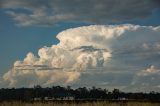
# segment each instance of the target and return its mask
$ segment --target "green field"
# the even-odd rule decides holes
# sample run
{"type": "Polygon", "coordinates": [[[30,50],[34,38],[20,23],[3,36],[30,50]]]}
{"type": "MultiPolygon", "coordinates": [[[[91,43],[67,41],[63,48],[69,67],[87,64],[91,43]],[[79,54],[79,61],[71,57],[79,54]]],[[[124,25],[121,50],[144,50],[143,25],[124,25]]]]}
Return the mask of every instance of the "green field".
{"type": "Polygon", "coordinates": [[[112,102],[114,103],[104,102],[98,102],[88,103],[90,102],[86,103],[52,103],[54,102],[46,103],[29,103],[15,102],[2,102],[4,103],[0,103],[0,106],[160,106],[160,103],[152,103],[138,102],[134,102],[122,103],[118,103],[112,102]]]}

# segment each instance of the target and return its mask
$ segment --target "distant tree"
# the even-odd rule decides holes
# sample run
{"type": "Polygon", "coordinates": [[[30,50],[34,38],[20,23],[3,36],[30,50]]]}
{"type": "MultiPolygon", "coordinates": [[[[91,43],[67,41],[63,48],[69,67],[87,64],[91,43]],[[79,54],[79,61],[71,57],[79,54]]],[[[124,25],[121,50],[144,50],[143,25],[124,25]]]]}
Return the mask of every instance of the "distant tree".
{"type": "Polygon", "coordinates": [[[43,101],[44,97],[49,97],[60,98],[64,96],[69,96],[71,95],[75,97],[75,99],[82,99],[86,100],[90,99],[95,100],[103,99],[105,100],[109,100],[113,99],[118,100],[121,98],[125,98],[129,100],[142,100],[155,101],[159,101],[160,103],[160,93],[152,91],[153,92],[147,93],[140,92],[136,93],[128,93],[122,92],[118,89],[115,89],[111,92],[105,89],[93,87],[88,89],[89,88],[84,87],[76,88],[78,89],[73,89],[69,86],[65,87],[58,86],[54,86],[50,88],[49,87],[43,88],[40,85],[34,86],[34,88],[1,88],[0,91],[0,102],[5,101],[30,101],[34,99],[35,98],[41,98],[43,101]]]}
{"type": "Polygon", "coordinates": [[[113,97],[113,99],[119,99],[120,95],[120,90],[119,89],[115,89],[112,91],[113,97]]]}

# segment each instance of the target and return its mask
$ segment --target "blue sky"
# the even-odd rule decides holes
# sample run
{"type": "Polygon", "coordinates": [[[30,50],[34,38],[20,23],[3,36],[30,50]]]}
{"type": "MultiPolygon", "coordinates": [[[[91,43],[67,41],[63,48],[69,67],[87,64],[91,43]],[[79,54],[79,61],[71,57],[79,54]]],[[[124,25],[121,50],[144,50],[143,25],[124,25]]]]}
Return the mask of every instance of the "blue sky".
{"type": "Polygon", "coordinates": [[[13,66],[14,61],[24,58],[28,52],[32,51],[33,53],[37,54],[38,49],[39,49],[44,46],[51,46],[52,44],[56,44],[59,42],[57,38],[56,40],[56,35],[60,32],[66,29],[71,28],[88,25],[90,24],[82,23],[58,23],[55,25],[50,26],[46,27],[36,26],[30,26],[24,27],[16,26],[15,23],[10,16],[5,13],[5,10],[2,9],[0,12],[1,20],[0,24],[1,22],[0,28],[1,26],[0,43],[0,48],[4,48],[3,49],[1,52],[0,59],[3,60],[0,65],[1,69],[0,74],[4,73],[5,72],[13,66]]]}
{"type": "MultiPolygon", "coordinates": [[[[1,31],[0,38],[1,36],[0,42],[0,46],[2,49],[0,57],[3,62],[2,61],[0,65],[1,69],[0,74],[1,72],[1,74],[5,72],[10,68],[11,68],[15,60],[19,59],[23,59],[28,52],[31,51],[36,54],[38,49],[44,46],[51,46],[52,44],[56,44],[58,43],[58,39],[56,39],[56,35],[60,32],[66,29],[71,28],[88,25],[94,25],[92,24],[82,22],[74,23],[58,23],[55,25],[50,26],[46,27],[36,26],[31,26],[23,27],[17,26],[15,25],[15,21],[12,20],[12,17],[6,14],[4,9],[2,9],[1,11],[0,9],[1,22],[0,29],[1,27],[1,31]]],[[[156,9],[152,12],[152,15],[143,19],[136,19],[122,22],[118,22],[119,25],[120,24],[134,24],[141,25],[154,26],[158,26],[160,23],[160,10],[156,9]]],[[[117,23],[111,23],[113,24],[117,24],[117,23]]]]}
{"type": "MultiPolygon", "coordinates": [[[[29,52],[31,52],[38,57],[38,50],[46,46],[50,47],[53,45],[57,45],[60,41],[56,38],[57,34],[67,29],[71,28],[75,28],[84,26],[95,25],[115,25],[130,24],[144,26],[149,26],[158,27],[160,24],[160,2],[157,0],[141,0],[143,1],[135,0],[126,1],[128,0],[121,1],[113,0],[114,1],[106,0],[101,1],[97,0],[87,0],[89,1],[81,0],[71,0],[67,1],[59,0],[61,1],[53,0],[45,0],[47,1],[39,0],[32,1],[22,0],[2,0],[0,3],[0,49],[1,47],[0,54],[0,78],[11,69],[13,68],[13,64],[18,60],[24,61],[23,60],[29,52]]],[[[145,63],[145,60],[130,60],[130,58],[125,59],[120,56],[116,61],[114,56],[110,63],[110,67],[112,62],[116,65],[121,65],[119,61],[125,62],[130,65],[133,61],[134,65],[136,62],[141,64],[147,67],[137,67],[140,69],[146,69],[150,67],[150,70],[155,69],[154,63],[158,61],[155,57],[160,58],[158,54],[153,58],[149,57],[150,61],[145,63]],[[152,67],[148,66],[150,63],[152,67]]],[[[89,80],[96,78],[97,77],[93,75],[93,77],[87,79],[89,80]]],[[[86,47],[87,48],[95,50],[92,46],[86,47]]],[[[144,42],[144,47],[148,48],[149,43],[146,46],[144,42]]],[[[133,55],[130,50],[128,56],[133,55]]],[[[105,81],[105,76],[103,76],[102,80],[105,81]]],[[[148,36],[146,41],[150,41],[148,36]]],[[[80,85],[83,81],[84,79],[78,84],[80,85]]],[[[62,41],[64,39],[58,38],[62,41]]],[[[157,35],[157,32],[153,34],[157,35]]],[[[157,36],[157,40],[160,40],[157,36]]],[[[127,75],[126,79],[129,77],[127,75]]],[[[84,47],[84,45],[81,46],[84,47]]]]}

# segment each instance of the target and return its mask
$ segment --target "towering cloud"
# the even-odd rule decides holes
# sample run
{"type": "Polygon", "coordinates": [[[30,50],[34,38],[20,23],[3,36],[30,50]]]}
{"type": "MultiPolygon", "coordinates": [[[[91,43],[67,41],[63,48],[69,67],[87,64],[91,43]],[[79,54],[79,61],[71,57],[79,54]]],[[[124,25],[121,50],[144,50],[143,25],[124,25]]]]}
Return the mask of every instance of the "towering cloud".
{"type": "MultiPolygon", "coordinates": [[[[86,86],[85,83],[89,86],[95,85],[105,87],[107,86],[111,88],[116,87],[126,89],[124,88],[129,87],[135,85],[143,86],[141,78],[145,76],[149,79],[154,74],[160,72],[154,67],[159,65],[160,60],[156,58],[160,56],[159,52],[160,48],[159,46],[160,36],[160,27],[148,27],[144,26],[132,25],[105,25],[107,26],[99,25],[90,25],[92,26],[87,26],[70,29],[60,32],[57,36],[60,42],[56,45],[52,45],[51,47],[44,47],[39,50],[37,56],[32,53],[28,53],[24,60],[15,62],[13,68],[3,75],[4,83],[11,87],[13,86],[17,87],[28,86],[30,87],[39,84],[43,86],[51,86],[54,84],[66,85],[70,84],[76,86],[86,86]],[[154,64],[149,69],[145,70],[150,64],[154,64]]],[[[156,74],[154,87],[158,87],[160,83],[156,80],[159,76],[159,74],[156,74]]],[[[149,85],[151,80],[147,80],[149,85]]]]}

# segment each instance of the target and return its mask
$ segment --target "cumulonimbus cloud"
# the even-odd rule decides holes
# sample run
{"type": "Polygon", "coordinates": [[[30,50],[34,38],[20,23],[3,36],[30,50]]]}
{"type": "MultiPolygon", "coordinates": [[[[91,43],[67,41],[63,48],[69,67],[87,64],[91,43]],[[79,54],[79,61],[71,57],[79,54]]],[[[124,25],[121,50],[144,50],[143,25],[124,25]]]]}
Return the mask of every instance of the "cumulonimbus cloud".
{"type": "MultiPolygon", "coordinates": [[[[8,86],[13,87],[28,86],[30,87],[39,84],[43,86],[51,86],[54,84],[63,85],[67,85],[69,84],[78,86],[87,84],[92,85],[114,87],[118,87],[122,88],[126,87],[133,86],[133,82],[140,81],[137,83],[139,86],[143,86],[140,79],[144,77],[143,75],[156,72],[159,73],[159,71],[153,71],[155,70],[153,66],[147,71],[140,71],[145,69],[152,64],[157,67],[160,60],[156,58],[160,55],[159,51],[160,49],[159,45],[160,35],[160,27],[145,26],[133,25],[90,25],[92,26],[87,26],[70,29],[65,30],[61,32],[57,35],[57,40],[58,38],[60,42],[56,45],[52,45],[51,47],[44,47],[39,50],[37,56],[32,53],[28,53],[24,60],[19,60],[15,62],[13,68],[3,75],[3,82],[8,86]]],[[[156,82],[154,86],[158,86],[159,82],[156,82]]],[[[157,77],[151,76],[156,79],[157,77]]]]}
{"type": "Polygon", "coordinates": [[[105,23],[118,22],[130,20],[135,19],[142,19],[147,17],[151,15],[153,10],[159,8],[160,4],[159,0],[122,0],[124,1],[118,0],[66,0],[37,0],[31,1],[25,0],[1,0],[0,3],[0,8],[4,8],[8,11],[5,12],[14,18],[13,19],[17,22],[18,25],[25,26],[35,25],[42,26],[47,26],[52,25],[59,22],[83,22],[100,24],[105,23]],[[21,10],[19,11],[16,10],[21,10]]]}

